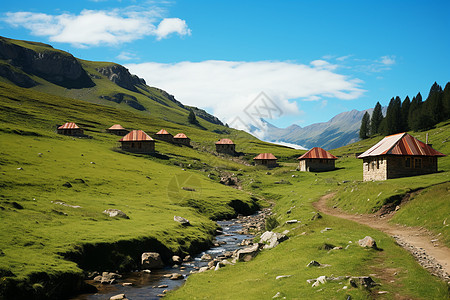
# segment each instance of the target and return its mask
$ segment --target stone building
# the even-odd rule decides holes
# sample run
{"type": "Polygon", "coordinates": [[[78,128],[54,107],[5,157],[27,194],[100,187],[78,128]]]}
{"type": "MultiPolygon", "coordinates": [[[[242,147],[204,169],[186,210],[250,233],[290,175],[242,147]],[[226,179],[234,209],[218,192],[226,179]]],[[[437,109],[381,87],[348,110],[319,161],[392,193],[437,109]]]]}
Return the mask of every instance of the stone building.
{"type": "Polygon", "coordinates": [[[235,146],[234,142],[230,139],[224,138],[225,139],[221,139],[215,143],[216,147],[216,152],[219,153],[227,154],[235,156],[234,155],[236,154],[235,150],[235,146]]]}
{"type": "Polygon", "coordinates": [[[125,136],[119,141],[121,144],[121,149],[125,151],[136,153],[151,153],[155,151],[155,141],[148,135],[144,131],[140,130],[133,130],[125,136]]]}
{"type": "Polygon", "coordinates": [[[327,151],[319,147],[314,147],[304,154],[298,158],[299,162],[299,167],[300,171],[309,171],[313,172],[328,171],[335,169],[335,163],[336,157],[327,151]]]}
{"type": "Polygon", "coordinates": [[[161,129],[160,131],[156,133],[155,138],[168,142],[173,142],[173,135],[168,132],[164,129],[161,129]]]}
{"type": "Polygon", "coordinates": [[[365,152],[358,156],[359,159],[363,159],[363,180],[366,181],[376,180],[374,181],[433,173],[438,172],[438,157],[446,156],[437,151],[427,144],[420,141],[407,133],[400,133],[386,137],[365,152]]]}
{"type": "Polygon", "coordinates": [[[109,133],[114,134],[120,136],[124,136],[130,132],[127,130],[119,124],[116,124],[110,127],[111,128],[106,129],[106,132],[109,133]]]}
{"type": "Polygon", "coordinates": [[[74,123],[72,122],[68,122],[63,125],[59,126],[57,129],[57,133],[60,134],[71,136],[84,136],[84,131],[74,123]]]}
{"type": "Polygon", "coordinates": [[[263,165],[269,167],[273,167],[277,166],[277,158],[271,153],[262,153],[257,156],[253,158],[255,165],[263,165]]]}
{"type": "Polygon", "coordinates": [[[173,142],[174,144],[178,144],[182,145],[191,146],[190,143],[190,138],[189,138],[183,133],[177,133],[173,138],[173,142]]]}

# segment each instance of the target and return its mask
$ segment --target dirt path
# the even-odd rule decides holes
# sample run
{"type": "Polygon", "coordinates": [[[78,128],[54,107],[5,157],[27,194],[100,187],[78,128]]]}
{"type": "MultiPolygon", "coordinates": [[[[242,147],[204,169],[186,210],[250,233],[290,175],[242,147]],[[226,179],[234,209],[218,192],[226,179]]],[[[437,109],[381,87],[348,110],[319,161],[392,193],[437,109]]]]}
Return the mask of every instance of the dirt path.
{"type": "Polygon", "coordinates": [[[321,199],[313,204],[316,209],[323,213],[345,219],[354,221],[358,223],[363,224],[375,229],[379,230],[392,236],[396,239],[397,243],[413,254],[421,265],[433,274],[438,276],[448,282],[450,282],[450,249],[443,245],[439,245],[435,236],[423,228],[419,227],[409,227],[388,223],[394,214],[390,214],[382,216],[365,214],[349,214],[342,211],[340,209],[328,207],[326,204],[328,200],[334,197],[335,193],[331,193],[320,198],[321,199]]]}

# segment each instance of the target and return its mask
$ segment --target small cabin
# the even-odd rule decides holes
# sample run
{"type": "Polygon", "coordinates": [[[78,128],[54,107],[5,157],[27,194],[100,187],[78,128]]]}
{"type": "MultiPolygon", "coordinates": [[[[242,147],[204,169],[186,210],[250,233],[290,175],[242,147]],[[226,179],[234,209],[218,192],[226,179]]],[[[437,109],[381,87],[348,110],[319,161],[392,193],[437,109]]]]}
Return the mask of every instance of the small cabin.
{"type": "Polygon", "coordinates": [[[359,159],[363,159],[363,181],[375,181],[403,177],[434,173],[438,171],[438,158],[446,156],[433,148],[429,145],[421,141],[406,133],[399,133],[384,138],[365,152],[358,156],[359,159]]]}
{"type": "Polygon", "coordinates": [[[299,167],[300,171],[313,172],[330,171],[335,169],[335,163],[336,157],[327,151],[319,147],[314,147],[304,154],[298,158],[299,162],[299,167]]]}
{"type": "Polygon", "coordinates": [[[125,151],[136,153],[151,153],[155,151],[155,141],[148,135],[144,131],[140,130],[133,130],[126,135],[119,141],[121,144],[121,149],[125,151]]]}
{"type": "Polygon", "coordinates": [[[124,136],[130,132],[127,130],[119,124],[116,124],[107,129],[106,130],[107,133],[114,134],[120,136],[124,136]]]}
{"type": "Polygon", "coordinates": [[[154,135],[156,139],[168,142],[173,142],[173,135],[168,132],[164,129],[162,129],[154,135]]]}
{"type": "Polygon", "coordinates": [[[72,122],[68,122],[63,125],[59,126],[57,129],[57,133],[59,134],[71,136],[84,136],[84,131],[76,124],[72,122]]]}
{"type": "Polygon", "coordinates": [[[234,156],[236,154],[235,150],[235,146],[234,142],[230,139],[224,138],[225,139],[221,139],[215,143],[217,153],[221,153],[230,155],[234,156]]]}
{"type": "Polygon", "coordinates": [[[191,140],[183,133],[177,133],[173,138],[173,143],[176,144],[182,145],[191,146],[190,143],[191,140]]]}
{"type": "Polygon", "coordinates": [[[269,167],[273,167],[277,166],[277,158],[271,153],[262,153],[257,156],[253,158],[255,165],[263,165],[269,167]]]}

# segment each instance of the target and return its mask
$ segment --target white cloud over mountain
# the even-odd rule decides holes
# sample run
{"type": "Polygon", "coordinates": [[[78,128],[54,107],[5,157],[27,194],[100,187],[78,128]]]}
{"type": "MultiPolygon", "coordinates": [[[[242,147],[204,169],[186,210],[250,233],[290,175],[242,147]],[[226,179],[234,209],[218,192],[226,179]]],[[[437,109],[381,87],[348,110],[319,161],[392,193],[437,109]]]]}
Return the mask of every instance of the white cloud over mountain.
{"type": "Polygon", "coordinates": [[[255,125],[250,119],[256,120],[260,116],[268,119],[288,115],[299,115],[301,112],[296,100],[311,100],[338,99],[349,100],[359,98],[365,91],[360,87],[361,81],[335,72],[335,67],[325,61],[315,61],[309,65],[288,62],[270,61],[260,61],[252,62],[210,60],[199,62],[183,62],[171,64],[156,63],[152,62],[127,65],[131,72],[145,79],[149,85],[159,87],[173,94],[182,102],[189,105],[205,108],[225,122],[230,123],[238,119],[240,123],[251,123],[255,125]],[[261,91],[264,95],[267,99],[261,99],[261,91]]]}
{"type": "Polygon", "coordinates": [[[76,47],[86,48],[92,46],[97,46],[105,44],[110,45],[115,45],[140,39],[146,36],[154,36],[159,40],[167,37],[172,34],[177,34],[181,36],[190,35],[190,30],[185,21],[178,18],[162,18],[158,9],[145,9],[137,7],[123,8],[125,9],[101,10],[84,10],[77,14],[73,14],[65,13],[57,15],[51,15],[42,13],[26,12],[8,12],[4,14],[3,21],[14,27],[23,27],[31,31],[32,34],[38,36],[48,36],[50,41],[57,42],[68,43],[76,47]]]}

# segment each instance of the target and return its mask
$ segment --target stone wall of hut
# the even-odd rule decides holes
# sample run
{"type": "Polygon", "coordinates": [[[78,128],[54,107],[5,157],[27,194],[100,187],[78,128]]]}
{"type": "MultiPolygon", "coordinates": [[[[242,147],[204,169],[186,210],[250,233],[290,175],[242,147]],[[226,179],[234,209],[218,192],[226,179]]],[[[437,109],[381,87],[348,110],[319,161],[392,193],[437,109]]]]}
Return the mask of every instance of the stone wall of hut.
{"type": "Polygon", "coordinates": [[[331,159],[304,159],[300,160],[299,165],[300,171],[306,171],[310,172],[319,171],[317,172],[324,171],[330,171],[335,169],[335,160],[331,159]]]}

